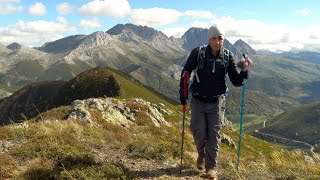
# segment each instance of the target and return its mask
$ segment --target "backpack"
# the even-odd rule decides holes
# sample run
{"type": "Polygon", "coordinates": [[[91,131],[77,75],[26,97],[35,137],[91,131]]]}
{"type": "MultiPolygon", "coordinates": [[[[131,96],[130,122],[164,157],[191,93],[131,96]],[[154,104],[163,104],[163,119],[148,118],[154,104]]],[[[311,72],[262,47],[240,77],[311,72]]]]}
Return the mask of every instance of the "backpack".
{"type": "MultiPolygon", "coordinates": [[[[200,81],[200,80],[197,73],[198,69],[203,69],[204,67],[205,61],[207,60],[205,57],[205,55],[206,49],[208,45],[204,45],[199,47],[198,48],[198,53],[197,62],[198,62],[197,66],[192,72],[190,76],[189,90],[190,88],[191,90],[191,86],[195,84],[194,83],[199,83],[200,81]],[[197,81],[195,82],[194,82],[194,78],[197,81]]],[[[225,71],[226,71],[225,75],[225,79],[227,74],[227,69],[229,65],[229,57],[230,51],[227,49],[223,48],[224,50],[224,56],[223,56],[225,71]]],[[[215,70],[215,61],[212,61],[213,68],[212,70],[213,74],[215,70]]],[[[229,90],[226,84],[226,91],[225,95],[227,95],[229,90]]]]}

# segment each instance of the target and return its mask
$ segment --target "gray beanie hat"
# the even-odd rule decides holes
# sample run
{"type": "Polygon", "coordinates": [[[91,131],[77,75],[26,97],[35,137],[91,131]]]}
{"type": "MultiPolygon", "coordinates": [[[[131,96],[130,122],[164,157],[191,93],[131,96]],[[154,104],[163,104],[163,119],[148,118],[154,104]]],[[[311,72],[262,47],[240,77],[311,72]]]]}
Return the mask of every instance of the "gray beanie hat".
{"type": "Polygon", "coordinates": [[[217,27],[218,26],[214,24],[214,25],[211,26],[208,31],[208,40],[210,40],[212,38],[220,36],[224,36],[224,31],[221,29],[217,27]]]}

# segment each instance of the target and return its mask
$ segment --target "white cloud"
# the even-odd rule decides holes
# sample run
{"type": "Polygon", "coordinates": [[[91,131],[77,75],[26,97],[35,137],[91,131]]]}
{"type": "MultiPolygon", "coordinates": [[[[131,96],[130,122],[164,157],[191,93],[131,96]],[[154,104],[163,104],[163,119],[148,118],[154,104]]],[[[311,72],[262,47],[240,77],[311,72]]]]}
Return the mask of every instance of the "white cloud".
{"type": "Polygon", "coordinates": [[[211,27],[209,26],[211,25],[207,22],[198,21],[194,21],[192,24],[192,27],[207,28],[211,27]]]}
{"type": "Polygon", "coordinates": [[[23,10],[23,7],[22,6],[18,6],[8,3],[3,3],[5,4],[0,4],[0,15],[5,15],[19,13],[23,10]]]}
{"type": "Polygon", "coordinates": [[[0,28],[0,42],[7,44],[14,42],[17,42],[29,46],[39,46],[39,45],[49,41],[55,40],[59,38],[63,37],[61,33],[65,32],[76,31],[76,28],[69,25],[67,21],[63,18],[58,18],[58,22],[42,21],[44,20],[26,22],[24,21],[19,21],[15,24],[0,28]]]}
{"type": "Polygon", "coordinates": [[[175,22],[178,21],[179,17],[182,16],[182,13],[178,11],[172,9],[156,8],[152,8],[148,9],[134,9],[131,15],[131,20],[132,20],[134,24],[144,25],[151,26],[164,26],[175,22]]]}
{"type": "Polygon", "coordinates": [[[36,3],[31,6],[30,6],[29,10],[29,14],[33,15],[42,16],[46,14],[47,12],[46,6],[40,2],[36,2],[36,3]]]}
{"type": "Polygon", "coordinates": [[[214,15],[209,11],[200,11],[191,10],[184,12],[185,17],[186,16],[189,16],[195,19],[210,19],[214,18],[214,15]]]}
{"type": "Polygon", "coordinates": [[[287,25],[268,25],[263,22],[254,19],[242,20],[237,20],[231,17],[220,17],[222,18],[212,20],[212,24],[218,24],[226,33],[226,37],[230,42],[234,43],[236,40],[241,39],[248,43],[250,45],[256,50],[263,49],[280,52],[284,51],[297,50],[311,50],[311,49],[319,51],[320,47],[320,36],[318,32],[320,32],[320,27],[305,27],[297,28],[291,27],[287,25]]]}
{"type": "Polygon", "coordinates": [[[216,18],[209,23],[209,24],[204,21],[198,21],[190,22],[191,26],[187,25],[183,27],[176,26],[178,27],[163,28],[162,32],[169,36],[180,37],[191,27],[195,27],[208,28],[212,24],[218,24],[219,27],[225,30],[226,34],[226,38],[233,44],[236,40],[242,39],[255,49],[260,50],[264,49],[277,52],[290,51],[296,51],[307,50],[320,52],[320,34],[317,32],[320,32],[320,26],[308,27],[300,27],[302,28],[291,27],[287,25],[269,25],[263,22],[254,19],[240,20],[235,19],[231,17],[227,16],[227,17],[216,18]]]}
{"type": "Polygon", "coordinates": [[[102,27],[99,21],[97,20],[99,19],[88,20],[82,19],[80,22],[80,26],[86,29],[93,28],[100,28],[102,27]]]}
{"type": "Polygon", "coordinates": [[[82,6],[79,10],[80,13],[84,15],[93,16],[107,16],[119,18],[122,18],[130,14],[131,10],[130,6],[127,0],[103,0],[105,1],[98,0],[94,0],[82,6]]]}
{"type": "Polygon", "coordinates": [[[305,9],[300,9],[296,10],[296,13],[300,15],[305,16],[309,15],[311,12],[309,9],[303,8],[305,9]]]}
{"type": "Polygon", "coordinates": [[[62,3],[61,3],[56,6],[56,9],[59,14],[64,14],[62,15],[68,14],[74,12],[76,8],[74,7],[70,4],[66,2],[62,3]]]}
{"type": "Polygon", "coordinates": [[[176,38],[181,38],[183,35],[189,28],[185,27],[177,27],[167,28],[167,27],[163,29],[162,32],[166,34],[168,37],[172,36],[176,38]]]}

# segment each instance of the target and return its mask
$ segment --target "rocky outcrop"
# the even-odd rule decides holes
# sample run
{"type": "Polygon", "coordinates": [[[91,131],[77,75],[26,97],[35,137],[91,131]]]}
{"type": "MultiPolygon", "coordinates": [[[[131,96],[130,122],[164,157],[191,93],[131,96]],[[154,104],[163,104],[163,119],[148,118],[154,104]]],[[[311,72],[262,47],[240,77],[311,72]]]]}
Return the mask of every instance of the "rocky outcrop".
{"type": "Polygon", "coordinates": [[[126,102],[112,98],[90,98],[83,100],[76,100],[71,104],[71,108],[67,117],[69,119],[77,119],[85,122],[91,125],[94,125],[94,122],[92,112],[96,111],[101,112],[101,118],[108,122],[126,127],[136,124],[136,116],[138,113],[143,111],[149,118],[155,126],[159,127],[164,125],[167,126],[172,126],[164,119],[163,114],[170,114],[173,112],[166,108],[164,104],[156,104],[144,101],[144,100],[136,98],[126,102]],[[133,106],[128,107],[128,104],[136,104],[133,106]]]}
{"type": "Polygon", "coordinates": [[[235,148],[237,147],[235,142],[228,136],[226,134],[222,134],[220,138],[221,143],[223,143],[230,147],[235,148]]]}

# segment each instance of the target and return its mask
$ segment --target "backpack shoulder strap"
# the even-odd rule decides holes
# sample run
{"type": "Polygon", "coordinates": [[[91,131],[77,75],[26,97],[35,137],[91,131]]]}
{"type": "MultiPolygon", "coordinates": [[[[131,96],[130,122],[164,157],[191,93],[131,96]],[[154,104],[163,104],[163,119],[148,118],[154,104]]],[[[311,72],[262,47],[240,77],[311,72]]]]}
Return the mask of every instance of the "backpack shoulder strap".
{"type": "Polygon", "coordinates": [[[198,67],[200,64],[200,60],[206,59],[205,58],[205,54],[207,46],[208,45],[205,45],[198,47],[198,59],[197,57],[198,67]]]}
{"type": "MultiPolygon", "coordinates": [[[[227,70],[229,66],[230,52],[228,49],[224,48],[224,58],[223,56],[225,67],[225,78],[226,80],[226,77],[228,70],[227,70]]],[[[227,85],[227,83],[225,80],[226,91],[224,94],[226,96],[228,95],[229,89],[227,85]]]]}
{"type": "Polygon", "coordinates": [[[192,80],[194,76],[195,77],[197,82],[198,82],[199,84],[200,80],[198,76],[197,72],[200,67],[200,69],[204,68],[204,64],[203,62],[205,58],[205,54],[207,46],[208,45],[205,45],[201,46],[197,48],[198,50],[197,65],[197,66],[192,72],[192,76],[191,74],[192,80]]]}

